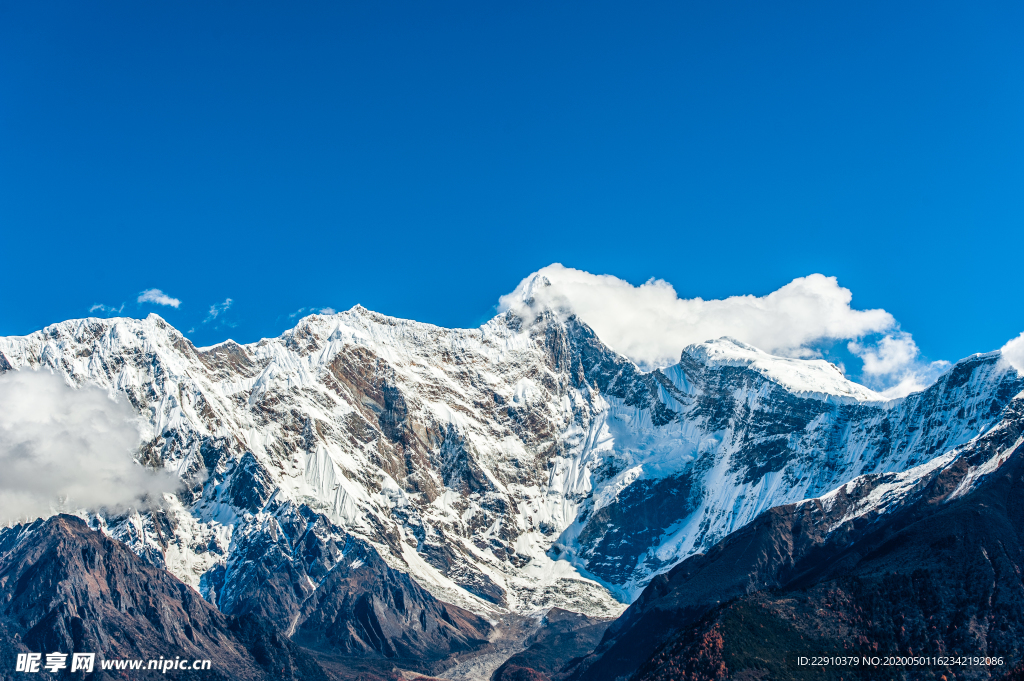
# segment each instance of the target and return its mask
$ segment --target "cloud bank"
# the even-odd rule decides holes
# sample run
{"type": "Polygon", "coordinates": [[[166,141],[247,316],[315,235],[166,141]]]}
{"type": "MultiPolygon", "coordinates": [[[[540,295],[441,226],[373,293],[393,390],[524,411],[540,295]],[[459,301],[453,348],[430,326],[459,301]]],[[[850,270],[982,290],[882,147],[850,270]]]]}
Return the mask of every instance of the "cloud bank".
{"type": "Polygon", "coordinates": [[[132,456],[140,441],[136,416],[126,401],[114,402],[99,388],[87,387],[77,390],[68,387],[61,378],[42,371],[25,371],[9,371],[0,378],[0,522],[4,524],[48,516],[63,510],[119,508],[136,504],[142,496],[174,491],[179,481],[171,474],[147,469],[134,462],[132,456]]]}
{"type": "Polygon", "coordinates": [[[637,287],[614,276],[592,274],[553,263],[524,279],[514,291],[500,299],[500,311],[537,306],[566,313],[571,312],[589,324],[606,344],[645,367],[666,366],[676,362],[682,349],[688,345],[728,335],[775,355],[806,358],[821,356],[815,346],[825,341],[848,341],[848,350],[863,360],[865,380],[888,396],[901,396],[926,386],[949,365],[945,362],[925,363],[919,359],[919,351],[910,334],[901,331],[894,317],[884,310],[856,310],[851,307],[852,293],[839,285],[835,277],[814,274],[799,278],[763,297],[749,295],[713,300],[679,298],[671,283],[655,278],[637,287]],[[865,339],[881,335],[881,339],[866,343],[865,339]]]}
{"type": "Polygon", "coordinates": [[[140,293],[137,299],[137,303],[152,303],[165,306],[169,306],[176,309],[180,306],[181,301],[164,293],[159,289],[149,289],[140,293]]]}

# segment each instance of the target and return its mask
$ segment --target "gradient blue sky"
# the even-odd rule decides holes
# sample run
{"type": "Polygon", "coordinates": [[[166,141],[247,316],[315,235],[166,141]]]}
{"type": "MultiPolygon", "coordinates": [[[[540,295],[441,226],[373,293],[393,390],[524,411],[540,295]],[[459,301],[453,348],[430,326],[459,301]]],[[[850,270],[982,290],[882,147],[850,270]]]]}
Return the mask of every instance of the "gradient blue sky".
{"type": "Polygon", "coordinates": [[[854,308],[886,308],[932,360],[995,349],[1024,329],[1021,277],[1024,225],[1024,5],[1018,2],[445,3],[0,2],[0,335],[23,334],[105,304],[136,317],[155,310],[203,346],[231,336],[243,342],[281,333],[299,308],[365,306],[380,312],[450,326],[476,326],[524,276],[552,262],[641,283],[651,277],[667,279],[684,296],[763,295],[802,275],[823,272],[854,292],[854,308]],[[182,301],[178,308],[135,303],[140,292],[155,287],[182,301]],[[207,323],[210,307],[231,298],[231,307],[207,323]]]}

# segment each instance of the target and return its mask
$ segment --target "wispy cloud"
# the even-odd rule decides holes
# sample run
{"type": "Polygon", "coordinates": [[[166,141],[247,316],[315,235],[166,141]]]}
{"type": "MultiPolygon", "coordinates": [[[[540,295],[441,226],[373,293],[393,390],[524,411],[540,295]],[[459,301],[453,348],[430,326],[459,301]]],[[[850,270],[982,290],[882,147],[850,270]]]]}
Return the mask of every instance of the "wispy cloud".
{"type": "Polygon", "coordinates": [[[115,509],[136,504],[141,497],[173,491],[179,485],[176,476],[166,472],[147,469],[132,460],[140,442],[137,417],[126,400],[114,401],[98,388],[71,389],[60,377],[41,371],[10,371],[0,377],[0,488],[0,524],[48,516],[62,510],[110,508],[115,509]]]}
{"type": "Polygon", "coordinates": [[[798,278],[766,296],[742,295],[719,300],[681,299],[671,284],[655,278],[637,287],[612,275],[598,275],[553,264],[525,278],[513,292],[500,298],[500,310],[542,307],[563,314],[574,313],[591,326],[605,343],[645,367],[663,366],[674,363],[685,346],[724,336],[733,337],[776,355],[808,358],[821,356],[820,344],[828,341],[849,340],[848,349],[864,362],[863,376],[872,387],[898,397],[925,386],[949,364],[921,362],[918,349],[909,333],[901,331],[895,318],[884,309],[854,310],[851,291],[838,285],[837,278],[816,274],[798,278]]]}
{"type": "Polygon", "coordinates": [[[98,303],[91,306],[89,309],[90,314],[98,312],[105,315],[121,314],[126,304],[122,303],[120,307],[115,308],[115,307],[98,303]]]}
{"type": "Polygon", "coordinates": [[[305,314],[312,314],[333,315],[338,313],[333,307],[327,307],[318,308],[314,307],[305,307],[301,308],[287,315],[289,319],[294,319],[305,314]]]}
{"type": "Polygon", "coordinates": [[[168,306],[172,307],[176,309],[180,306],[181,301],[166,294],[159,289],[149,289],[140,293],[137,299],[137,303],[151,303],[159,305],[168,306]]]}
{"type": "Polygon", "coordinates": [[[230,298],[226,298],[223,302],[212,305],[209,309],[208,316],[201,322],[204,324],[213,322],[223,315],[233,304],[233,300],[230,298]]]}

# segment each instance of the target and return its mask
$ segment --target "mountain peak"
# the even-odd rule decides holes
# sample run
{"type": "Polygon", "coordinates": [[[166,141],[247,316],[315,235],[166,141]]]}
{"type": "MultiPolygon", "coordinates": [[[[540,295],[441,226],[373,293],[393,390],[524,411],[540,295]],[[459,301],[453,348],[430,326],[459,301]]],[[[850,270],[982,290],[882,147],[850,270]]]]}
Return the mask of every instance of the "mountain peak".
{"type": "Polygon", "coordinates": [[[834,364],[823,359],[799,359],[772,355],[733,338],[723,337],[691,345],[683,350],[682,359],[689,357],[709,368],[717,368],[729,366],[748,368],[779,384],[800,396],[831,400],[880,403],[888,402],[884,396],[864,386],[848,380],[834,364]]]}

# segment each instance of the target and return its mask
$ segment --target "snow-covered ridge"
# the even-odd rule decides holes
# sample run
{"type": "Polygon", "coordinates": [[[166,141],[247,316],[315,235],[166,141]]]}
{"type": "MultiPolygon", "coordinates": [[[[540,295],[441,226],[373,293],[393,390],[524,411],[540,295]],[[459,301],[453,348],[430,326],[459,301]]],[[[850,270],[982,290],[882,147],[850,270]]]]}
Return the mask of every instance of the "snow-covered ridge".
{"type": "Polygon", "coordinates": [[[835,401],[843,403],[866,402],[881,404],[890,404],[888,398],[848,379],[836,365],[821,359],[796,359],[771,355],[732,338],[724,337],[686,347],[682,353],[709,367],[735,366],[749,368],[776,382],[801,397],[835,401]]]}
{"type": "Polygon", "coordinates": [[[570,316],[501,314],[478,329],[449,329],[379,315],[358,306],[344,313],[308,316],[279,337],[242,345],[230,341],[198,349],[161,318],[70,320],[23,337],[0,338],[0,369],[48,369],[61,373],[71,385],[95,384],[127,396],[146,424],[142,457],[176,472],[191,485],[160,514],[110,520],[108,529],[227,609],[258,575],[251,566],[269,556],[315,586],[323,565],[304,562],[295,528],[315,526],[322,540],[352,535],[371,542],[389,563],[410,573],[437,596],[472,609],[528,612],[556,605],[589,614],[614,615],[631,598],[657,573],[708,547],[772,506],[820,496],[862,475],[897,473],[932,461],[998,423],[1002,409],[1024,385],[1019,374],[987,355],[961,361],[928,390],[891,403],[847,380],[826,361],[778,358],[724,338],[688,347],[677,365],[648,373],[606,347],[587,326],[570,316]]]}
{"type": "MultiPolygon", "coordinates": [[[[855,519],[883,515],[903,507],[926,489],[927,485],[943,474],[947,477],[943,502],[950,502],[965,495],[976,488],[988,476],[999,470],[1013,452],[1024,444],[1024,435],[1020,435],[1024,421],[1024,392],[1016,394],[1003,411],[1003,418],[971,439],[926,462],[903,471],[859,476],[819,497],[803,501],[800,505],[816,505],[830,515],[828,531],[833,531],[855,519]]],[[[989,353],[990,359],[996,353],[989,353]]]]}

